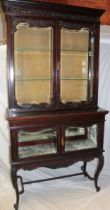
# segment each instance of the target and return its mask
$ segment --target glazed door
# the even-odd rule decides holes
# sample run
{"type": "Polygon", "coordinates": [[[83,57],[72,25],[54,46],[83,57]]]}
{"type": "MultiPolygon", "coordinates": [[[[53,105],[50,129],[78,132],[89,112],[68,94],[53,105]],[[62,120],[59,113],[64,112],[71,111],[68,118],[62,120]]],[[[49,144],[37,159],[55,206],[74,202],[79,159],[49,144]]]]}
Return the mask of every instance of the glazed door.
{"type": "Polygon", "coordinates": [[[40,128],[32,129],[30,130],[29,128],[16,131],[16,139],[17,151],[17,155],[18,159],[28,158],[33,157],[46,155],[53,154],[57,154],[58,152],[58,133],[57,128],[51,127],[40,128]]]}
{"type": "Polygon", "coordinates": [[[72,105],[74,108],[77,104],[78,107],[81,106],[88,104],[93,103],[94,93],[94,48],[95,38],[91,30],[88,25],[88,28],[80,25],[76,27],[74,24],[70,23],[61,22],[60,25],[60,51],[61,51],[59,59],[60,61],[59,69],[60,79],[60,88],[59,92],[60,98],[61,103],[65,106],[67,105],[68,107],[72,105]]]}
{"type": "Polygon", "coordinates": [[[52,105],[53,103],[53,73],[54,63],[53,59],[54,53],[53,47],[54,49],[54,42],[53,44],[54,35],[53,22],[51,21],[40,20],[38,21],[30,20],[26,20],[21,23],[17,24],[16,28],[16,32],[14,34],[14,57],[15,79],[15,93],[16,103],[18,107],[27,109],[29,108],[48,107],[52,105]]]}
{"type": "MultiPolygon", "coordinates": [[[[14,93],[11,90],[12,86],[8,89],[14,94],[15,101],[15,107],[26,110],[29,109],[38,110],[42,110],[76,108],[78,109],[88,105],[94,105],[96,99],[95,94],[95,85],[94,80],[96,80],[96,74],[94,74],[95,68],[94,70],[95,38],[93,31],[89,27],[85,27],[79,24],[76,29],[76,25],[60,21],[46,20],[26,20],[23,19],[23,22],[17,23],[16,28],[14,35],[14,93]]],[[[10,72],[10,79],[12,76],[10,72]]]]}
{"type": "Polygon", "coordinates": [[[82,126],[67,126],[65,127],[64,136],[64,146],[65,144],[64,151],[66,152],[82,150],[89,149],[94,149],[98,147],[98,125],[96,124],[92,124],[94,125],[82,126]]]}

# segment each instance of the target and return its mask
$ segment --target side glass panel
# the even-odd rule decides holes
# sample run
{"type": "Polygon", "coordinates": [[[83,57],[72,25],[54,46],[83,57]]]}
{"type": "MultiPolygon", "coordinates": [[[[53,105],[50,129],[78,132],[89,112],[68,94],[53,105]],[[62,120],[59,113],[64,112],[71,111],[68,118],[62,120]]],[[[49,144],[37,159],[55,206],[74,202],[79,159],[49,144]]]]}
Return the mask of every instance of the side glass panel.
{"type": "Polygon", "coordinates": [[[50,27],[43,28],[39,27],[29,27],[28,24],[23,23],[17,25],[17,31],[15,32],[14,39],[14,49],[15,55],[14,53],[15,63],[15,94],[17,102],[17,104],[21,105],[31,104],[50,103],[52,96],[52,77],[53,59],[52,50],[53,46],[52,42],[53,38],[53,29],[50,27]]]}
{"type": "Polygon", "coordinates": [[[96,124],[94,124],[94,125],[86,127],[72,127],[70,126],[66,127],[65,132],[65,151],[73,151],[86,149],[95,148],[97,147],[97,137],[98,129],[96,124]]]}
{"type": "Polygon", "coordinates": [[[36,156],[50,154],[57,153],[57,132],[56,130],[52,128],[53,129],[44,129],[37,131],[34,132],[22,130],[18,131],[17,135],[18,153],[18,157],[21,158],[31,157],[36,156]]]}
{"type": "Polygon", "coordinates": [[[61,83],[60,90],[61,100],[63,103],[70,102],[76,102],[87,101],[92,97],[93,87],[93,72],[92,65],[93,59],[92,61],[93,53],[93,49],[94,39],[90,39],[90,34],[89,30],[85,29],[77,30],[71,30],[63,28],[61,30],[61,60],[60,71],[61,69],[60,75],[61,83]]]}

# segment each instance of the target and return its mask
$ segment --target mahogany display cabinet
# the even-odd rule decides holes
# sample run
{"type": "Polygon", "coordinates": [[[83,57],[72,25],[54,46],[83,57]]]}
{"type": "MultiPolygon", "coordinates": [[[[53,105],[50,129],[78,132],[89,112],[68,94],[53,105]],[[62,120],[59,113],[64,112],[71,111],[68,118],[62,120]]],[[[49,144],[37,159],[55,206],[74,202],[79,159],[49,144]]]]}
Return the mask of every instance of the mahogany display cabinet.
{"type": "Polygon", "coordinates": [[[34,1],[36,0],[3,0],[3,7],[6,17],[7,27],[8,79],[8,85],[9,107],[7,110],[7,119],[9,123],[11,144],[11,175],[12,181],[16,194],[16,202],[14,206],[16,210],[18,210],[19,202],[19,195],[24,192],[24,185],[66,177],[66,175],[42,180],[36,180],[25,182],[22,176],[17,175],[18,169],[31,170],[40,167],[56,168],[61,167],[68,166],[79,161],[83,162],[80,173],[68,175],[68,176],[83,175],[93,180],[97,191],[99,191],[98,178],[103,166],[104,161],[103,152],[103,146],[104,126],[105,116],[108,112],[99,108],[97,103],[98,99],[98,75],[99,53],[100,17],[104,11],[102,10],[69,6],[61,4],[56,4],[34,1]],[[86,168],[87,163],[95,158],[99,161],[93,177],[88,174],[86,168]],[[18,183],[20,180],[21,190],[19,190],[18,183]]]}

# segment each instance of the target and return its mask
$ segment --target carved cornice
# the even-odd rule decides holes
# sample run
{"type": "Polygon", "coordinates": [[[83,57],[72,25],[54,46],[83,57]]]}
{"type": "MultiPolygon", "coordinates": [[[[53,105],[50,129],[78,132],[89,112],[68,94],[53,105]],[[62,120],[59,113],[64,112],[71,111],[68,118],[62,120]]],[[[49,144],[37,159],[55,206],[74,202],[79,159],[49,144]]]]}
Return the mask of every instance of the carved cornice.
{"type": "Polygon", "coordinates": [[[89,17],[89,21],[86,17],[87,16],[82,15],[84,16],[75,15],[71,13],[61,12],[60,10],[60,12],[52,10],[53,9],[49,10],[42,9],[36,8],[38,9],[34,8],[36,9],[31,8],[33,9],[29,9],[25,7],[25,8],[16,7],[12,6],[14,7],[7,6],[6,8],[6,12],[8,15],[27,16],[33,16],[33,17],[35,16],[40,17],[59,18],[73,20],[77,21],[79,20],[83,21],[85,20],[90,23],[91,22],[97,22],[96,19],[96,17],[89,17]]]}

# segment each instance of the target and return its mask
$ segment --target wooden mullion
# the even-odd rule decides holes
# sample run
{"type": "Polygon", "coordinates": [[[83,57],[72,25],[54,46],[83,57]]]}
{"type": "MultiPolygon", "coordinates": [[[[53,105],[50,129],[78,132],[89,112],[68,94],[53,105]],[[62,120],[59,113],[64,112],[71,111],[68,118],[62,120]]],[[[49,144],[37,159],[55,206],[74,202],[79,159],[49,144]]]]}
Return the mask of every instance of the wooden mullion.
{"type": "Polygon", "coordinates": [[[31,146],[41,144],[46,144],[57,143],[54,141],[56,141],[55,137],[54,140],[48,140],[50,139],[46,140],[48,139],[39,140],[41,139],[37,140],[29,141],[22,142],[18,142],[18,144],[17,145],[22,147],[23,146],[31,146]]]}

